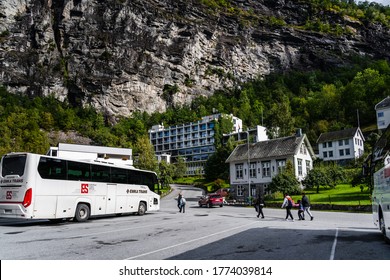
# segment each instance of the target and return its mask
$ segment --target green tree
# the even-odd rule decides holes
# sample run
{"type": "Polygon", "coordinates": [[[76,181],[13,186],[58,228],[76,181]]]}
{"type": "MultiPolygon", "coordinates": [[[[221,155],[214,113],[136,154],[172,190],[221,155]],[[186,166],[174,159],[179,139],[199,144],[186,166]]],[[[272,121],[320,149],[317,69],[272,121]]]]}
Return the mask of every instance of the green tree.
{"type": "Polygon", "coordinates": [[[273,177],[271,182],[268,188],[272,193],[278,192],[291,194],[295,194],[300,192],[300,188],[299,187],[300,183],[299,182],[294,174],[294,168],[292,163],[289,159],[286,164],[286,168],[273,177]]]}
{"type": "Polygon", "coordinates": [[[269,189],[272,193],[277,192],[293,194],[295,194],[299,193],[300,189],[299,188],[299,182],[294,175],[288,172],[280,172],[280,173],[273,177],[271,182],[269,186],[269,189]]]}
{"type": "Polygon", "coordinates": [[[175,166],[164,161],[161,161],[158,165],[158,172],[160,180],[161,183],[164,188],[169,188],[169,185],[173,183],[173,179],[175,172],[175,166]]]}
{"type": "Polygon", "coordinates": [[[389,93],[389,86],[386,81],[386,77],[376,70],[368,68],[357,73],[353,80],[346,86],[343,92],[341,101],[346,111],[346,116],[350,116],[348,122],[356,124],[357,116],[357,110],[359,110],[360,120],[362,125],[367,125],[375,121],[375,114],[371,114],[375,105],[389,93]]]}
{"type": "Polygon", "coordinates": [[[325,168],[325,172],[327,173],[329,178],[329,182],[328,182],[330,187],[335,188],[337,184],[341,183],[341,182],[345,181],[346,177],[346,175],[344,169],[340,166],[336,164],[330,164],[325,168]]]}
{"type": "Polygon", "coordinates": [[[291,113],[291,109],[289,100],[287,96],[283,96],[281,103],[274,103],[271,108],[269,114],[271,116],[269,133],[272,138],[290,136],[294,129],[295,121],[291,113]]]}
{"type": "Polygon", "coordinates": [[[214,144],[217,150],[223,146],[223,135],[226,134],[231,133],[233,128],[233,124],[232,119],[230,116],[226,115],[222,115],[219,119],[214,122],[214,136],[215,142],[214,144]]]}
{"type": "Polygon", "coordinates": [[[175,166],[175,171],[173,177],[176,178],[180,178],[184,177],[187,171],[186,162],[185,164],[185,159],[183,157],[179,156],[176,161],[175,166]]]}
{"type": "Polygon", "coordinates": [[[241,91],[240,99],[239,100],[238,117],[244,121],[244,123],[248,123],[248,121],[250,121],[252,115],[251,110],[250,100],[248,97],[246,90],[245,89],[241,91]]]}
{"type": "Polygon", "coordinates": [[[319,166],[315,166],[314,168],[309,171],[306,177],[303,181],[303,185],[308,189],[312,189],[316,188],[316,192],[319,193],[319,190],[320,186],[328,186],[332,183],[325,169],[319,166]]]}
{"type": "Polygon", "coordinates": [[[157,172],[158,170],[158,163],[155,154],[153,145],[151,144],[147,135],[143,135],[137,139],[135,150],[138,156],[138,159],[135,165],[137,168],[142,169],[149,170],[157,172]]]}
{"type": "Polygon", "coordinates": [[[229,174],[229,164],[225,162],[229,156],[234,149],[236,145],[231,137],[227,142],[225,146],[221,146],[217,149],[215,153],[210,156],[206,162],[204,169],[205,175],[206,180],[213,181],[217,179],[221,179],[228,180],[229,174]]]}

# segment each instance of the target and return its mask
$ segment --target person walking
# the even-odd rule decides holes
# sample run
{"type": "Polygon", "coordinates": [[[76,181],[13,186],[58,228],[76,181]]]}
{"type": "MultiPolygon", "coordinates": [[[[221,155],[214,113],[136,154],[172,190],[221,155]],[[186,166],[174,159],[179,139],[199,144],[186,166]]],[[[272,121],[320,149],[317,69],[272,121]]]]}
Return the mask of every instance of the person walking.
{"type": "Polygon", "coordinates": [[[282,205],[281,208],[286,208],[286,222],[290,216],[292,221],[294,221],[293,214],[292,216],[291,210],[293,206],[293,201],[291,197],[286,193],[284,195],[284,200],[282,205]]]}
{"type": "Polygon", "coordinates": [[[302,203],[301,199],[300,201],[299,199],[297,202],[298,212],[299,221],[300,220],[305,220],[303,213],[304,213],[304,209],[302,203]]]}
{"type": "Polygon", "coordinates": [[[304,212],[302,213],[303,215],[303,219],[305,219],[305,211],[310,217],[312,221],[314,218],[310,210],[310,202],[308,197],[306,195],[304,191],[302,194],[302,204],[304,212]]]}
{"type": "Polygon", "coordinates": [[[180,193],[178,198],[178,202],[179,212],[185,213],[185,210],[186,200],[182,194],[180,193]]]}
{"type": "Polygon", "coordinates": [[[257,213],[257,217],[258,219],[261,214],[261,218],[264,219],[263,207],[265,207],[265,202],[261,194],[260,193],[256,200],[255,204],[256,210],[258,214],[257,213]]]}
{"type": "Polygon", "coordinates": [[[177,198],[177,205],[179,209],[179,212],[181,212],[181,207],[182,193],[180,192],[177,198]]]}

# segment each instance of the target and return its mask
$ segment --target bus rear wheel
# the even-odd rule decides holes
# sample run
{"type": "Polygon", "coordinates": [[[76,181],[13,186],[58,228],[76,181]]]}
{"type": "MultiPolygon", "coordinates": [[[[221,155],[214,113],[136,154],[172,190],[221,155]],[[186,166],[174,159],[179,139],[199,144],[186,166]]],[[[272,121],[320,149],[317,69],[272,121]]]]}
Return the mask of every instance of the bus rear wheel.
{"type": "Polygon", "coordinates": [[[90,211],[89,206],[83,203],[79,203],[76,209],[75,217],[76,221],[80,222],[84,222],[88,220],[90,215],[90,211]]]}
{"type": "Polygon", "coordinates": [[[386,229],[385,221],[384,220],[382,212],[379,218],[379,227],[384,239],[386,243],[390,244],[390,240],[387,236],[386,229]]]}
{"type": "Polygon", "coordinates": [[[146,204],[144,202],[140,202],[138,210],[138,215],[142,216],[143,215],[145,214],[146,210],[146,204]]]}

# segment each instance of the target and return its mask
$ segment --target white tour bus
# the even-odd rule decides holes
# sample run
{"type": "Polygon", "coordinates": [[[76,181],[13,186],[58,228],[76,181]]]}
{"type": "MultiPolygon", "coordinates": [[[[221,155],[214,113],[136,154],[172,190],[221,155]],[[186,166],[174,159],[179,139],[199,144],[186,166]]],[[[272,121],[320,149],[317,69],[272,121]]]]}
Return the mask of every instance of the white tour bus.
{"type": "Polygon", "coordinates": [[[390,243],[390,124],[375,145],[374,145],[371,157],[370,172],[373,176],[372,210],[374,223],[382,233],[386,242],[390,243]]]}
{"type": "Polygon", "coordinates": [[[90,216],[111,214],[134,213],[142,215],[147,211],[157,211],[160,207],[160,196],[153,191],[158,191],[158,182],[156,173],[137,169],[127,166],[120,166],[112,164],[67,159],[29,153],[10,153],[2,157],[0,168],[0,217],[31,219],[47,219],[51,220],[72,219],[81,222],[88,220],[90,216]]]}
{"type": "Polygon", "coordinates": [[[382,168],[378,171],[374,173],[374,185],[372,197],[372,204],[374,224],[377,226],[382,233],[386,241],[390,243],[390,164],[388,164],[382,168]]]}

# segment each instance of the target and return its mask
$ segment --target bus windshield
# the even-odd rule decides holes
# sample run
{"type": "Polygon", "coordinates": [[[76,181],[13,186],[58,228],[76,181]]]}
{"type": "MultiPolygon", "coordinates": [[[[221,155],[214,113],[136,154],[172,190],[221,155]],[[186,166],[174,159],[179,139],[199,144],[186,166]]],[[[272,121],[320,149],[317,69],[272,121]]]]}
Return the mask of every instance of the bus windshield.
{"type": "Polygon", "coordinates": [[[8,175],[16,175],[23,176],[26,162],[27,155],[8,155],[3,157],[2,164],[2,176],[4,177],[8,175]]]}

